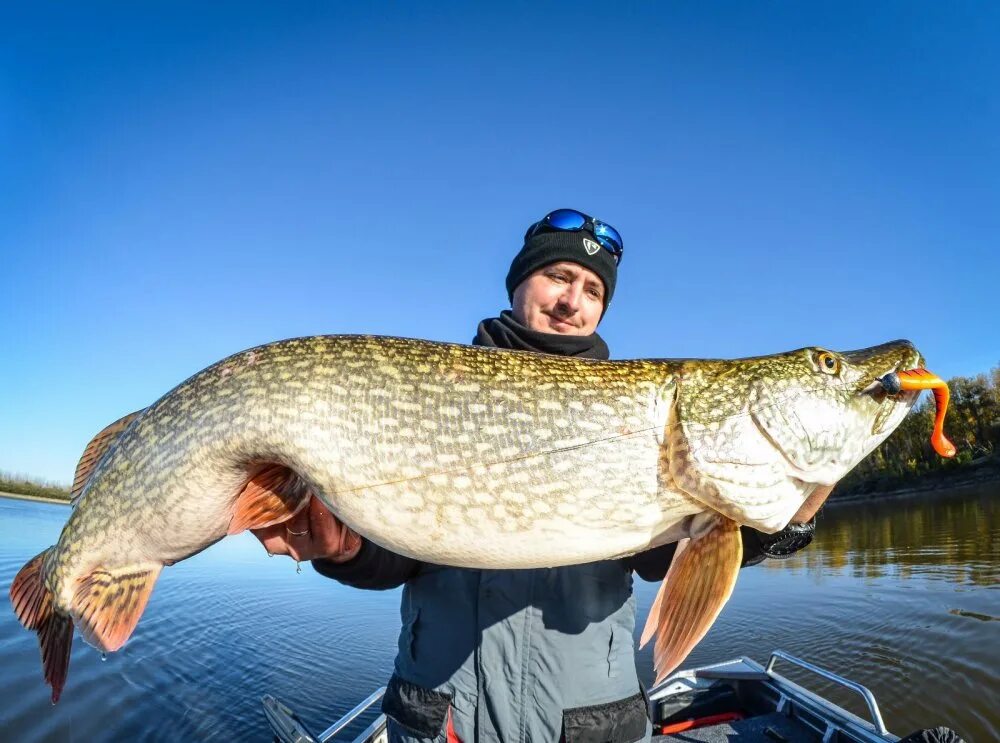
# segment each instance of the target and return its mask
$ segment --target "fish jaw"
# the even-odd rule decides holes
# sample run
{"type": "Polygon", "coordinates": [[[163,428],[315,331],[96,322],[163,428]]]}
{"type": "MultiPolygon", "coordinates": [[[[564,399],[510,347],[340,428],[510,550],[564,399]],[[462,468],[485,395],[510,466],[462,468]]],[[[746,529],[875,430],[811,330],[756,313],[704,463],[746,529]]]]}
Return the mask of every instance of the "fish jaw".
{"type": "Polygon", "coordinates": [[[866,349],[841,353],[818,348],[806,348],[775,356],[741,360],[717,366],[701,362],[688,368],[678,386],[678,403],[670,433],[671,471],[680,486],[706,505],[741,524],[772,533],[783,528],[817,487],[834,485],[897,428],[917,398],[913,393],[887,396],[878,381],[886,373],[918,367],[923,359],[909,341],[897,341],[866,349]]]}

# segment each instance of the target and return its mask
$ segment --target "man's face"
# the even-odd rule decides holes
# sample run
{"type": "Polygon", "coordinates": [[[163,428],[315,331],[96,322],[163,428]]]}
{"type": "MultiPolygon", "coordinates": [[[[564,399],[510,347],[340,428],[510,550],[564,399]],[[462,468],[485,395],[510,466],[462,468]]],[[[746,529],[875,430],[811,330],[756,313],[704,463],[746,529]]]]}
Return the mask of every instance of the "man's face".
{"type": "Polygon", "coordinates": [[[512,312],[514,319],[526,327],[539,332],[572,335],[588,335],[594,332],[601,318],[605,288],[602,281],[596,273],[573,262],[561,261],[536,270],[517,286],[512,297],[512,312]]]}

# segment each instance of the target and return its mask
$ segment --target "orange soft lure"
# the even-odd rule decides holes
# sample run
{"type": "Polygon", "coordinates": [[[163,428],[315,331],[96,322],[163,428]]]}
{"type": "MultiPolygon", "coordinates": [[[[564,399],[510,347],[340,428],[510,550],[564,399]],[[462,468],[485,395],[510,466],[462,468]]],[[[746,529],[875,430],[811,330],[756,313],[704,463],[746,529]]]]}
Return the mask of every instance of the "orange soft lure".
{"type": "Polygon", "coordinates": [[[944,420],[950,398],[948,386],[941,378],[925,369],[924,368],[900,371],[883,378],[881,383],[891,392],[897,392],[903,390],[932,390],[936,405],[936,412],[934,425],[931,437],[931,443],[936,452],[941,456],[949,458],[954,457],[956,453],[956,447],[944,434],[943,430],[944,420]]]}

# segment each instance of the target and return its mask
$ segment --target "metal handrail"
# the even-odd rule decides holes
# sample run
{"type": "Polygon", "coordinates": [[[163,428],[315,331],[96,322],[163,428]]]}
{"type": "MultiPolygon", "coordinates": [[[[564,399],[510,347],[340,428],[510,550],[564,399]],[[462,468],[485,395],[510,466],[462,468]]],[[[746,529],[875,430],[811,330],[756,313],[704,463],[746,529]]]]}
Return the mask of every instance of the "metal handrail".
{"type": "Polygon", "coordinates": [[[784,652],[780,650],[775,650],[771,654],[764,672],[773,677],[773,668],[776,660],[780,658],[800,667],[810,671],[828,680],[839,684],[860,694],[866,702],[876,730],[880,735],[886,736],[889,732],[885,725],[874,696],[871,691],[864,686],[841,676],[784,652]]]}
{"type": "Polygon", "coordinates": [[[386,725],[386,716],[383,714],[377,717],[352,743],[369,743],[374,740],[377,740],[376,734],[382,730],[386,725]]]}
{"type": "Polygon", "coordinates": [[[386,687],[381,687],[334,723],[317,737],[320,743],[325,743],[331,739],[350,724],[350,723],[382,697],[386,691],[386,687]]]}

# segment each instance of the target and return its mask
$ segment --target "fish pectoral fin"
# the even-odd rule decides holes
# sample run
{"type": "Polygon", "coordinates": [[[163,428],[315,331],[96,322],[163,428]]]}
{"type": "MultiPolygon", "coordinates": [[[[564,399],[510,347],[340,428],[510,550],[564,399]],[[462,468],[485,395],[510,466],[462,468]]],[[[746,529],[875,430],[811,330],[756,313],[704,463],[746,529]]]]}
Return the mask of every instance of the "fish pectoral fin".
{"type": "Polygon", "coordinates": [[[87,445],[78,463],[70,493],[71,501],[75,503],[102,457],[121,434],[145,409],[141,409],[125,416],[111,423],[97,434],[87,445]]]}
{"type": "Polygon", "coordinates": [[[639,643],[639,649],[643,648],[655,635],[660,622],[661,611],[665,594],[672,575],[681,563],[680,558],[690,544],[691,538],[685,538],[678,541],[677,546],[671,558],[667,573],[662,581],[649,611],[639,643]]]}
{"type": "Polygon", "coordinates": [[[262,528],[287,521],[308,503],[308,486],[293,470],[282,464],[266,464],[250,477],[239,493],[233,506],[233,513],[227,533],[233,535],[248,529],[262,528]]]}
{"type": "Polygon", "coordinates": [[[655,635],[654,662],[657,684],[676,668],[708,631],[732,593],[742,560],[742,544],[739,525],[732,520],[719,516],[716,525],[703,535],[679,546],[651,609],[640,643],[640,647],[655,635]]]}
{"type": "Polygon", "coordinates": [[[144,610],[155,583],[162,568],[161,564],[147,565],[134,565],[111,568],[101,567],[95,569],[79,580],[73,599],[71,614],[81,634],[88,643],[103,651],[116,651],[128,640],[144,610]]]}
{"type": "Polygon", "coordinates": [[[52,593],[45,587],[43,569],[46,549],[23,566],[12,583],[9,594],[15,612],[22,625],[37,632],[42,657],[44,678],[51,688],[51,700],[54,705],[59,699],[67,677],[72,639],[72,622],[69,617],[54,610],[52,593]]]}

